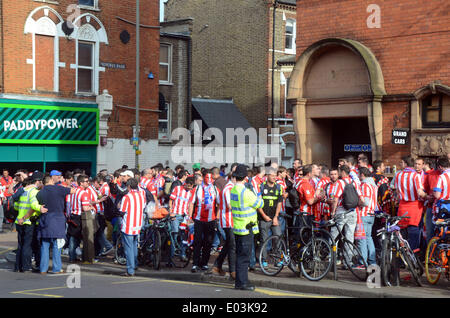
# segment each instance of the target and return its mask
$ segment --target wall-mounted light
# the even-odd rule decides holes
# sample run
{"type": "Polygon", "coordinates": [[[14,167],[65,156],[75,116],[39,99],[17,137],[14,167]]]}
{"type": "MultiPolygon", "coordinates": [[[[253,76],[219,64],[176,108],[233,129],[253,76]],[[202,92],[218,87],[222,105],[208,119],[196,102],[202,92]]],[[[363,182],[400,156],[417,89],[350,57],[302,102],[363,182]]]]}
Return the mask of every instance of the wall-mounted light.
{"type": "Polygon", "coordinates": [[[148,75],[148,79],[154,79],[154,76],[152,72],[151,71],[148,75]]]}
{"type": "Polygon", "coordinates": [[[100,145],[102,146],[106,146],[108,141],[108,138],[105,136],[100,136],[100,145]]]}

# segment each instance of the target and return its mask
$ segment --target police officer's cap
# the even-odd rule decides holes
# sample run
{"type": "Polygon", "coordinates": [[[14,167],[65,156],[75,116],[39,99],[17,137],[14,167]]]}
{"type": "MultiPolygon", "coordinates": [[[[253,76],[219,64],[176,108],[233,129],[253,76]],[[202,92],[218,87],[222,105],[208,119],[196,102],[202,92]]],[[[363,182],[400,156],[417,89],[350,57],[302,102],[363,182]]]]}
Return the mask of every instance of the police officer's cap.
{"type": "Polygon", "coordinates": [[[43,173],[39,171],[34,171],[31,177],[32,182],[33,181],[42,181],[44,179],[44,175],[43,173]]]}

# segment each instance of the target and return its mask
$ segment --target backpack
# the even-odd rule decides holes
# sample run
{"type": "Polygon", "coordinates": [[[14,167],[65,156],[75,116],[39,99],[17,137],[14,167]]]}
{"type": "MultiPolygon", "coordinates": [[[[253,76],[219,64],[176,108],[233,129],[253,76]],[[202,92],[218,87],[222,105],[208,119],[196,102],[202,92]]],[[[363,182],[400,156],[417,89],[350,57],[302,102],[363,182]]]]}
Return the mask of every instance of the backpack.
{"type": "Polygon", "coordinates": [[[298,210],[300,207],[300,201],[299,194],[296,188],[294,187],[292,187],[288,192],[288,199],[291,206],[294,210],[298,210]]]}
{"type": "Polygon", "coordinates": [[[347,210],[354,209],[358,206],[359,200],[359,196],[353,183],[349,183],[345,182],[346,184],[344,188],[343,195],[342,194],[343,202],[343,207],[347,210]]]}

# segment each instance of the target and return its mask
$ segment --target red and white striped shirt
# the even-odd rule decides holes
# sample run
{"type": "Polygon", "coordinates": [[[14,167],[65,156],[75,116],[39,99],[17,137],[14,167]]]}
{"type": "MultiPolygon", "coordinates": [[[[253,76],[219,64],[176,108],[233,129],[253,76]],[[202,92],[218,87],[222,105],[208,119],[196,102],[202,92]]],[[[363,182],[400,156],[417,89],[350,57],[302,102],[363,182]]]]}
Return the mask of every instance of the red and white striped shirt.
{"type": "MultiPolygon", "coordinates": [[[[328,204],[324,202],[319,202],[316,204],[316,208],[318,216],[328,215],[330,210],[328,204]]],[[[329,183],[330,183],[330,178],[326,177],[325,177],[321,179],[320,180],[317,184],[316,191],[317,192],[321,190],[325,190],[326,185],[329,183]]]]}
{"type": "Polygon", "coordinates": [[[70,202],[71,214],[81,216],[82,211],[83,211],[82,207],[89,206],[90,204],[90,196],[88,192],[81,187],[77,187],[77,188],[75,193],[70,195],[70,202]]]}
{"type": "Polygon", "coordinates": [[[361,217],[365,217],[370,215],[374,215],[376,207],[377,207],[377,191],[378,191],[377,187],[371,184],[362,181],[361,185],[360,189],[361,189],[362,196],[364,200],[369,199],[369,205],[364,207],[360,207],[356,210],[361,217]]]}
{"type": "Polygon", "coordinates": [[[420,174],[413,169],[407,167],[402,171],[396,174],[394,183],[399,199],[403,201],[415,201],[419,200],[418,190],[420,189],[424,190],[420,174]]]}
{"type": "Polygon", "coordinates": [[[184,187],[185,186],[179,185],[181,186],[176,186],[173,190],[170,196],[170,199],[173,200],[172,206],[172,210],[171,212],[177,215],[181,215],[186,214],[187,216],[189,209],[189,204],[192,199],[193,195],[191,191],[186,191],[184,187]]]}
{"type": "Polygon", "coordinates": [[[264,181],[264,177],[260,177],[258,174],[251,179],[251,184],[253,188],[255,194],[260,196],[261,195],[260,190],[261,192],[261,185],[264,181]]]}
{"type": "MultiPolygon", "coordinates": [[[[333,198],[338,198],[338,207],[340,202],[341,207],[342,205],[342,196],[345,184],[342,180],[337,180],[335,183],[331,182],[325,186],[324,191],[325,189],[326,196],[328,199],[333,198]]],[[[328,208],[331,212],[331,208],[329,205],[328,208]]]]}
{"type": "Polygon", "coordinates": [[[157,197],[157,192],[158,194],[157,188],[155,184],[156,179],[149,179],[145,177],[142,177],[139,185],[142,189],[146,189],[155,196],[156,199],[157,197]]]}
{"type": "Polygon", "coordinates": [[[307,201],[314,198],[315,192],[314,188],[311,184],[310,180],[306,179],[307,178],[302,178],[295,187],[299,194],[300,204],[299,212],[307,212],[309,216],[310,215],[313,215],[313,206],[308,204],[307,201]]]}
{"type": "Polygon", "coordinates": [[[121,202],[120,211],[125,213],[123,219],[121,231],[128,235],[138,235],[141,229],[143,221],[143,211],[146,203],[145,192],[138,190],[132,190],[126,195],[125,195],[121,202]]]}
{"type": "MultiPolygon", "coordinates": [[[[96,189],[91,185],[86,189],[90,197],[90,201],[93,202],[98,200],[98,193],[96,189]]],[[[100,204],[96,204],[94,205],[93,205],[96,212],[97,213],[103,212],[101,209],[100,204]]]]}
{"type": "Polygon", "coordinates": [[[436,186],[433,190],[436,192],[440,192],[441,194],[439,199],[442,200],[450,200],[450,169],[448,169],[443,172],[439,177],[436,186]]]}
{"type": "Polygon", "coordinates": [[[230,204],[230,194],[231,190],[234,186],[233,182],[228,182],[225,186],[220,195],[219,212],[220,210],[219,219],[219,225],[223,228],[232,228],[233,226],[232,210],[229,208],[230,204]]]}
{"type": "Polygon", "coordinates": [[[196,189],[194,195],[192,199],[192,204],[194,204],[194,209],[192,219],[205,222],[209,222],[216,219],[216,204],[218,197],[218,192],[217,188],[213,185],[206,186],[204,185],[199,185],[196,189]],[[210,195],[205,196],[205,192],[210,195]],[[209,197],[208,199],[204,197],[209,197]]]}

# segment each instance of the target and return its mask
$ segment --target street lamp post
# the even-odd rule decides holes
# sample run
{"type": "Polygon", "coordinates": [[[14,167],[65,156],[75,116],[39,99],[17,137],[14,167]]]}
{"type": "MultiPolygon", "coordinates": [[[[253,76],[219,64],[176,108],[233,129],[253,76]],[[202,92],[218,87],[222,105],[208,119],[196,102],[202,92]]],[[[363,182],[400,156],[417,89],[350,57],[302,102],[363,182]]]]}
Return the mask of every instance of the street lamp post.
{"type": "Polygon", "coordinates": [[[135,135],[136,141],[134,149],[135,149],[135,168],[139,170],[139,136],[140,132],[139,117],[139,110],[140,104],[139,106],[140,98],[139,99],[140,91],[140,83],[139,79],[140,71],[140,53],[139,49],[140,45],[140,1],[136,0],[136,114],[135,135]]]}

